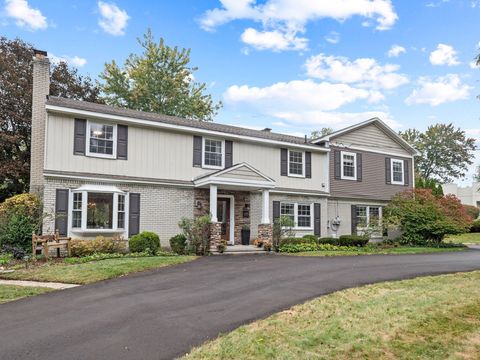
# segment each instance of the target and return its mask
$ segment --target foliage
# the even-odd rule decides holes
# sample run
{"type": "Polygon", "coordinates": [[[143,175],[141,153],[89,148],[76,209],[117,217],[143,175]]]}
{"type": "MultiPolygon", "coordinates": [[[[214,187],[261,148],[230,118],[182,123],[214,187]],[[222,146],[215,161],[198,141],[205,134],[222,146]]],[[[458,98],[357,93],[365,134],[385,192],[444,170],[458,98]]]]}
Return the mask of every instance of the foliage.
{"type": "MultiPolygon", "coordinates": [[[[148,252],[139,252],[135,253],[93,253],[95,254],[79,257],[72,257],[64,259],[65,263],[72,264],[77,264],[103,260],[109,259],[126,258],[133,258],[150,257],[153,255],[148,252]]],[[[155,256],[174,256],[176,255],[168,252],[162,252],[160,251],[155,254],[155,256]]]]}
{"type": "Polygon", "coordinates": [[[289,253],[307,252],[316,251],[336,251],[355,252],[359,251],[357,247],[347,246],[338,246],[330,244],[325,244],[303,243],[297,244],[285,244],[280,246],[280,252],[289,253]]]}
{"type": "Polygon", "coordinates": [[[450,195],[439,198],[435,197],[430,189],[415,189],[405,191],[394,196],[391,202],[384,210],[384,217],[383,221],[386,226],[399,226],[402,231],[402,237],[401,242],[404,244],[421,245],[436,244],[440,243],[446,234],[457,234],[465,232],[469,229],[472,220],[468,215],[458,199],[454,196],[450,195]]]}
{"type": "Polygon", "coordinates": [[[448,182],[456,178],[463,177],[470,166],[473,162],[475,147],[475,138],[467,138],[465,132],[459,128],[455,129],[454,124],[437,124],[428,127],[426,131],[423,133],[415,129],[409,129],[404,132],[400,132],[400,135],[420,152],[420,156],[416,157],[415,162],[415,170],[422,177],[426,179],[434,178],[442,182],[448,182]]]}
{"type": "MultiPolygon", "coordinates": [[[[0,186],[0,202],[12,195],[28,191],[29,183],[30,159],[31,117],[32,103],[32,83],[33,73],[32,68],[33,46],[19,39],[10,40],[0,35],[0,186]]],[[[101,102],[99,96],[100,90],[89,77],[85,77],[78,74],[76,69],[68,66],[63,62],[51,66],[51,74],[50,95],[77,99],[95,102],[101,102]]]]}
{"type": "Polygon", "coordinates": [[[0,266],[4,266],[8,264],[13,259],[13,255],[9,252],[0,252],[0,266]]]}
{"type": "Polygon", "coordinates": [[[271,241],[265,241],[263,244],[263,246],[264,250],[270,252],[272,249],[273,245],[271,241]]]}
{"type": "Polygon", "coordinates": [[[171,250],[175,253],[181,255],[182,255],[186,254],[187,240],[186,236],[183,234],[178,234],[174,236],[169,240],[171,250]]]}
{"type": "Polygon", "coordinates": [[[336,244],[333,245],[344,246],[354,246],[361,247],[365,246],[368,242],[369,241],[369,237],[367,236],[351,235],[341,235],[337,240],[336,244]]]}
{"type": "Polygon", "coordinates": [[[187,239],[188,243],[189,252],[191,251],[198,255],[207,255],[210,250],[210,231],[211,219],[210,215],[205,215],[192,219],[186,218],[182,218],[178,225],[182,229],[183,233],[187,239]]]}
{"type": "Polygon", "coordinates": [[[480,214],[480,210],[478,207],[470,205],[463,205],[464,208],[467,214],[474,220],[478,218],[480,214]]]}
{"type": "Polygon", "coordinates": [[[307,234],[302,237],[303,239],[309,241],[307,242],[312,242],[317,243],[319,239],[319,237],[315,235],[311,234],[307,234]]]}
{"type": "Polygon", "coordinates": [[[92,240],[81,240],[75,239],[70,242],[71,250],[71,256],[76,257],[90,256],[99,253],[109,254],[118,253],[122,254],[127,252],[126,245],[126,241],[122,239],[117,239],[107,238],[103,236],[98,236],[92,240]]]}
{"type": "Polygon", "coordinates": [[[257,239],[256,238],[253,242],[253,245],[258,247],[262,247],[263,245],[263,240],[257,239]]]}
{"type": "Polygon", "coordinates": [[[14,259],[16,260],[20,260],[24,259],[27,254],[25,250],[23,248],[15,247],[16,246],[3,245],[1,248],[1,252],[11,254],[14,259]]]}
{"type": "Polygon", "coordinates": [[[444,195],[443,190],[442,184],[437,180],[432,178],[428,179],[429,178],[425,179],[423,177],[419,176],[417,176],[415,180],[415,187],[419,189],[431,189],[433,195],[440,197],[444,195]]]}
{"type": "Polygon", "coordinates": [[[480,219],[475,219],[477,220],[474,220],[470,228],[470,232],[476,233],[480,233],[480,219]]]}
{"type": "Polygon", "coordinates": [[[227,246],[227,241],[223,239],[217,244],[217,249],[219,253],[223,253],[226,250],[227,246]]]}
{"type": "Polygon", "coordinates": [[[155,232],[144,231],[140,233],[133,236],[129,239],[129,249],[131,253],[147,252],[153,255],[160,249],[160,241],[159,237],[155,232]]]}
{"type": "Polygon", "coordinates": [[[324,136],[329,135],[335,131],[332,128],[328,127],[322,127],[320,131],[316,130],[312,131],[310,137],[312,140],[320,138],[324,136]]]}
{"type": "Polygon", "coordinates": [[[281,216],[274,220],[272,231],[272,237],[273,241],[272,244],[274,251],[278,251],[280,244],[282,239],[286,237],[294,237],[294,232],[292,229],[294,225],[294,221],[290,217],[286,216],[281,216]]]}
{"type": "Polygon", "coordinates": [[[198,120],[211,121],[221,107],[222,103],[214,104],[211,95],[205,93],[208,85],[194,81],[193,73],[199,68],[190,66],[190,50],[168,47],[162,37],[157,44],[149,28],[143,38],[138,41],[143,50],[143,54],[131,54],[125,62],[122,70],[115,61],[105,65],[105,69],[99,77],[104,80],[101,88],[106,95],[106,103],[113,105],[133,109],[198,120]]]}
{"type": "Polygon", "coordinates": [[[305,237],[286,237],[281,239],[279,244],[280,246],[288,244],[317,244],[318,242],[318,238],[316,237],[309,236],[305,237]]]}
{"type": "Polygon", "coordinates": [[[23,248],[21,249],[27,250],[31,249],[32,233],[37,231],[37,228],[33,226],[34,220],[30,216],[19,214],[14,214],[9,217],[7,222],[2,226],[0,237],[0,244],[13,246],[23,248]]]}

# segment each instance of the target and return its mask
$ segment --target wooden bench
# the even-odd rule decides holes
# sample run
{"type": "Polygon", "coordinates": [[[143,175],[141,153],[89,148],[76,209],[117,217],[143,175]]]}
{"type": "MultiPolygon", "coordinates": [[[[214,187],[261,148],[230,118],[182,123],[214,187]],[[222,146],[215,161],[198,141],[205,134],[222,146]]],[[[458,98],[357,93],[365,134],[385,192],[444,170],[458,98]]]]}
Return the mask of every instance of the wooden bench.
{"type": "Polygon", "coordinates": [[[57,257],[61,256],[60,255],[60,249],[66,249],[67,254],[70,258],[71,254],[70,244],[71,238],[69,237],[60,237],[59,231],[56,229],[55,234],[51,235],[37,235],[34,233],[32,233],[32,254],[36,255],[37,250],[41,250],[41,252],[48,260],[49,256],[49,249],[57,249],[57,257]]]}

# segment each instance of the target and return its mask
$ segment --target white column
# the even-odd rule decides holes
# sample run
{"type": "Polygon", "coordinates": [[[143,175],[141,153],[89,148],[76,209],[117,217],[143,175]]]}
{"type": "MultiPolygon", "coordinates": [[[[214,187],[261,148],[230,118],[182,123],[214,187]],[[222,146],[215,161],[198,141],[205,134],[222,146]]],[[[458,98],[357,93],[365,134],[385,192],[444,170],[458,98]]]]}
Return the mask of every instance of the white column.
{"type": "Polygon", "coordinates": [[[212,185],[214,184],[210,185],[210,208],[211,220],[213,223],[218,222],[217,215],[217,185],[212,185]]]}
{"type": "Polygon", "coordinates": [[[268,224],[270,223],[269,216],[269,190],[265,189],[263,190],[262,191],[262,218],[261,223],[264,224],[268,224]]]}

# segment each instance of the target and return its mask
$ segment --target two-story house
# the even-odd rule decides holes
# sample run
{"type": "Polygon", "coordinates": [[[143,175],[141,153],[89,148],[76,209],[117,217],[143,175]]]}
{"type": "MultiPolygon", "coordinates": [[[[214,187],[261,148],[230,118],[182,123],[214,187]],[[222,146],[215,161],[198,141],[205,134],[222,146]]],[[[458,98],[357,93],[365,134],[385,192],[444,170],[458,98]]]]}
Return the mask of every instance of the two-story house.
{"type": "Polygon", "coordinates": [[[45,212],[55,215],[45,219],[43,229],[46,234],[57,228],[62,234],[77,238],[90,238],[100,235],[129,237],[145,229],[159,234],[163,245],[168,245],[169,238],[179,232],[178,223],[180,219],[210,213],[212,218],[212,239],[224,238],[230,244],[240,244],[240,231],[245,224],[250,226],[252,238],[271,239],[272,221],[284,214],[294,220],[296,233],[323,236],[350,233],[360,218],[377,214],[381,217],[381,208],[393,194],[413,185],[412,172],[414,150],[377,118],[311,142],[304,138],[274,133],[267,129],[260,131],[208,122],[203,122],[49,96],[49,61],[45,52],[35,51],[33,73],[31,191],[39,193],[43,198],[45,212]]]}

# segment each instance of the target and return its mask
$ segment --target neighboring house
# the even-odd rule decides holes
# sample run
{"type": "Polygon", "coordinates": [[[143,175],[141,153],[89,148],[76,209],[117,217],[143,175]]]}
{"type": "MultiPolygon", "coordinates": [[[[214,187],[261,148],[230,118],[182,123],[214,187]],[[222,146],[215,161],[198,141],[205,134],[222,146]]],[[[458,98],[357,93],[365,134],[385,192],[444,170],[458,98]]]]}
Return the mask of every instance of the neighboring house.
{"type": "Polygon", "coordinates": [[[443,191],[445,195],[450,194],[454,195],[460,200],[462,204],[474,206],[480,208],[480,182],[474,182],[471,186],[467,186],[463,187],[453,183],[443,185],[443,191]]]}
{"type": "Polygon", "coordinates": [[[56,215],[44,220],[43,231],[47,233],[57,229],[63,234],[78,238],[91,238],[99,235],[129,237],[145,229],[159,234],[163,245],[168,245],[169,238],[179,232],[178,223],[181,218],[212,213],[212,240],[226,239],[229,244],[239,244],[242,226],[250,225],[252,238],[271,239],[272,222],[283,214],[294,219],[296,235],[313,234],[320,236],[343,234],[358,230],[350,222],[357,223],[363,216],[366,222],[373,213],[381,217],[381,207],[397,192],[412,186],[413,149],[377,118],[311,142],[304,138],[274,133],[267,129],[260,131],[208,122],[203,122],[48,96],[49,82],[49,61],[45,52],[36,51],[34,61],[32,133],[31,191],[42,194],[45,211],[56,215]]]}

